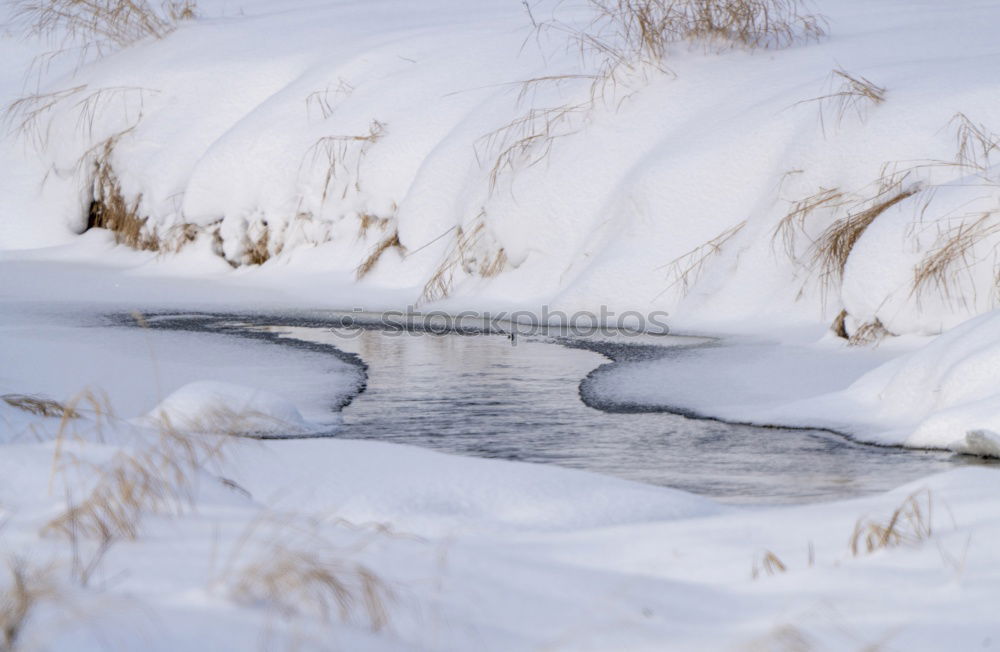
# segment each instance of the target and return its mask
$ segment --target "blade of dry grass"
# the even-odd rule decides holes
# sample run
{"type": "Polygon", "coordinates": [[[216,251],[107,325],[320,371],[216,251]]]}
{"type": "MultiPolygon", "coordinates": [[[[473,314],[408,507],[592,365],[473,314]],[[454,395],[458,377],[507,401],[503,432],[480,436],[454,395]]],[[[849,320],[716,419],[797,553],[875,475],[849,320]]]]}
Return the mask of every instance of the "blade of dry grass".
{"type": "Polygon", "coordinates": [[[707,242],[676,258],[659,269],[667,269],[667,277],[670,282],[654,299],[660,297],[671,289],[678,288],[682,296],[687,294],[691,287],[700,276],[709,260],[721,253],[725,245],[743,230],[747,223],[746,219],[724,231],[707,242]]]}

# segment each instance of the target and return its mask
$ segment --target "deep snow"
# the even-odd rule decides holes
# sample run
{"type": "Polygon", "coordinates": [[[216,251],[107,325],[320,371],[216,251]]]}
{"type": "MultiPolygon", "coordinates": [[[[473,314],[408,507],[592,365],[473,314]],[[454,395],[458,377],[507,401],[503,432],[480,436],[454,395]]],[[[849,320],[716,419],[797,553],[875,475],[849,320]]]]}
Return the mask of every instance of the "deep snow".
{"type": "MultiPolygon", "coordinates": [[[[542,75],[592,72],[556,35],[534,42],[521,3],[502,0],[297,0],[286,2],[203,0],[200,16],[160,41],[149,40],[83,65],[61,57],[39,77],[22,73],[51,43],[22,38],[18,25],[0,32],[0,101],[53,91],[59,99],[26,134],[11,130],[0,146],[0,391],[67,400],[89,386],[114,415],[81,409],[69,430],[0,402],[2,552],[53,569],[59,595],[45,598],[23,634],[22,644],[47,648],[246,648],[253,645],[361,649],[669,649],[898,646],[903,649],[973,648],[996,641],[998,474],[967,468],[862,500],[765,510],[727,509],[697,496],[561,469],[450,457],[400,446],[334,440],[285,442],[227,441],[223,460],[198,469],[194,493],[179,515],[146,512],[138,540],[116,542],[83,587],[71,544],[43,527],[94,486],[96,471],[156,440],[158,404],[177,428],[201,425],[229,409],[304,428],[337,426],[333,407],[358,386],[357,368],[328,358],[215,336],[116,329],[90,321],[96,313],[159,309],[399,308],[413,302],[449,309],[667,310],[676,329],[753,336],[619,369],[589,386],[609,400],[685,408],[726,419],[835,427],[872,442],[994,453],[1000,424],[996,379],[996,170],[990,132],[1000,126],[996,89],[1000,8],[994,2],[823,1],[831,34],[819,42],[766,52],[675,47],[666,62],[673,74],[636,70],[589,110],[571,117],[541,163],[519,160],[490,185],[497,141],[487,136],[531,110],[588,100],[589,80],[542,85],[519,101],[517,82],[542,75]],[[253,554],[274,557],[268,539],[364,563],[395,589],[388,630],[372,634],[356,611],[345,625],[236,594],[231,571],[253,554]],[[125,197],[170,248],[196,234],[179,252],[133,252],[99,229],[84,232],[100,152],[125,197]],[[860,517],[886,520],[908,495],[926,486],[935,505],[931,539],[854,558],[847,543],[860,517]],[[896,193],[900,198],[861,233],[838,279],[810,267],[811,245],[827,227],[896,193]],[[835,104],[813,98],[836,92],[835,67],[885,86],[885,102],[837,117],[835,104]],[[877,348],[850,348],[825,331],[842,309],[849,333],[876,322],[895,335],[877,348]],[[914,279],[955,237],[972,232],[975,242],[922,287],[914,279]],[[817,196],[839,197],[806,214],[791,240],[775,232],[784,217],[817,196]],[[983,125],[986,151],[961,150],[961,124],[983,125]],[[787,573],[761,571],[768,550],[784,561],[787,573]],[[206,386],[225,400],[205,403],[206,386]]],[[[535,8],[583,26],[588,15],[564,4],[535,8]]]]}

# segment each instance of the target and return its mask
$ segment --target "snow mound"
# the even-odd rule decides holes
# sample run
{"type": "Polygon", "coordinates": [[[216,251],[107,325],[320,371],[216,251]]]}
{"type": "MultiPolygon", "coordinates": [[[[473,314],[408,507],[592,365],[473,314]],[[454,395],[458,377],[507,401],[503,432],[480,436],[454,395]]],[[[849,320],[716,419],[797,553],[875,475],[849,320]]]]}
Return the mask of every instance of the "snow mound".
{"type": "Polygon", "coordinates": [[[171,394],[147,415],[147,421],[168,424],[172,427],[191,432],[209,432],[268,437],[298,436],[316,432],[319,427],[306,421],[293,403],[275,394],[251,387],[214,381],[197,381],[185,385],[171,394]]]}
{"type": "MultiPolygon", "coordinates": [[[[560,310],[667,310],[678,324],[723,323],[767,331],[775,322],[828,324],[844,309],[849,332],[877,325],[896,334],[934,334],[993,307],[993,254],[1000,241],[997,161],[968,150],[970,133],[992,142],[1000,121],[993,70],[998,66],[994,33],[980,26],[998,24],[1000,8],[990,3],[952,3],[948,11],[912,11],[912,2],[890,0],[876,16],[864,0],[816,3],[834,28],[822,42],[765,53],[672,51],[669,74],[638,74],[620,80],[595,104],[592,75],[602,62],[581,56],[560,38],[529,40],[533,21],[520,2],[455,0],[282,3],[244,0],[237,11],[221,0],[201,0],[199,16],[162,39],[145,41],[63,75],[51,74],[14,120],[37,116],[37,128],[0,142],[0,166],[13,172],[0,179],[0,248],[21,249],[66,243],[88,228],[91,202],[115,199],[132,207],[145,239],[171,252],[195,239],[206,268],[265,265],[262,274],[282,278],[286,267],[323,275],[325,283],[397,291],[409,301],[441,299],[549,303],[560,310]],[[838,116],[828,100],[843,96],[833,69],[838,65],[885,88],[887,99],[838,116]],[[857,245],[828,270],[814,264],[831,226],[857,245]],[[527,98],[517,82],[555,77],[560,83],[532,85],[527,98]],[[565,121],[544,119],[560,107],[571,109],[565,121]],[[518,156],[515,144],[539,142],[518,156]]],[[[537,10],[585,30],[594,16],[542,2],[537,10]]],[[[30,61],[40,43],[0,40],[9,61],[30,61]]],[[[12,102],[22,95],[21,75],[0,76],[0,101],[12,102]]]]}
{"type": "Polygon", "coordinates": [[[936,448],[1000,458],[1000,406],[1000,311],[995,310],[950,330],[923,347],[895,358],[871,370],[844,390],[795,403],[779,411],[778,421],[809,419],[841,424],[859,439],[874,443],[923,448],[936,448]]]}
{"type": "Polygon", "coordinates": [[[728,510],[712,500],[683,491],[647,485],[581,471],[545,465],[447,455],[410,446],[378,442],[317,438],[235,449],[227,461],[227,473],[257,499],[277,510],[289,507],[320,513],[333,513],[355,523],[384,522],[409,533],[434,536],[456,532],[535,531],[559,531],[708,516],[728,510]]]}

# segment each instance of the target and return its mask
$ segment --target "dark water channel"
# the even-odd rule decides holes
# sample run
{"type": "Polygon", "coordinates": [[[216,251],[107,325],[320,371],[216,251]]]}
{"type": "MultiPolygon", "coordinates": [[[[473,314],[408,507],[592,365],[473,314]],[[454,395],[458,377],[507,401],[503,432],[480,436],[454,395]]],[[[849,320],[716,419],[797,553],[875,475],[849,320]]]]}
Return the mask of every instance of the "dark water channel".
{"type": "Polygon", "coordinates": [[[886,490],[925,475],[977,461],[947,453],[866,446],[825,431],[735,425],[656,411],[609,412],[589,405],[581,398],[581,380],[614,357],[662,354],[663,347],[688,345],[689,340],[670,337],[624,338],[582,342],[548,334],[511,340],[504,334],[473,328],[466,332],[431,333],[393,332],[373,327],[341,329],[335,316],[160,315],[150,321],[157,329],[223,332],[235,337],[265,338],[277,345],[304,347],[322,354],[333,354],[366,368],[367,383],[342,410],[344,425],[333,437],[406,443],[455,454],[559,465],[687,490],[732,503],[793,503],[850,497],[886,490]]]}

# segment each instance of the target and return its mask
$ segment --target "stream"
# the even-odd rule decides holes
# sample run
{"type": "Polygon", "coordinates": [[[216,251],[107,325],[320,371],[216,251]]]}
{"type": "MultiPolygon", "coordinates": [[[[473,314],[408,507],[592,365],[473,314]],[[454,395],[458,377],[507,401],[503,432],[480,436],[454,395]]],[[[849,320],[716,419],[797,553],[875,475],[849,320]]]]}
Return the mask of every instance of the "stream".
{"type": "Polygon", "coordinates": [[[607,338],[582,342],[554,333],[515,339],[479,326],[440,333],[386,330],[375,326],[340,328],[336,316],[200,315],[160,315],[150,320],[156,329],[225,333],[234,337],[249,337],[334,355],[365,368],[367,379],[360,392],[331,407],[342,410],[343,426],[328,436],[412,444],[448,453],[564,466],[689,491],[731,504],[787,504],[839,499],[884,491],[929,474],[983,461],[945,452],[868,446],[828,431],[739,425],[659,411],[606,411],[588,405],[581,396],[581,382],[596,369],[623,356],[655,355],[665,347],[689,345],[690,338],[659,336],[607,338]]]}

